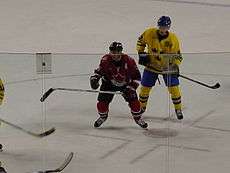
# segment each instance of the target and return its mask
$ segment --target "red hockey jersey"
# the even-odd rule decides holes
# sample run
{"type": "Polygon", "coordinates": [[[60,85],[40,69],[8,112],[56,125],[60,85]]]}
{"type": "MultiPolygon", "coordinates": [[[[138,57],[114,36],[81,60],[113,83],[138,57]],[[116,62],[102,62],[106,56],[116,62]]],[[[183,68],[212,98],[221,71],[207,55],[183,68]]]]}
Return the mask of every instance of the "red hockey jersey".
{"type": "Polygon", "coordinates": [[[112,59],[112,55],[111,54],[107,54],[102,57],[99,67],[95,71],[95,73],[101,75],[103,80],[108,80],[114,85],[120,87],[124,86],[130,83],[135,80],[139,80],[141,79],[141,75],[139,70],[134,59],[130,57],[126,54],[122,54],[121,56],[121,60],[117,62],[112,59]]]}

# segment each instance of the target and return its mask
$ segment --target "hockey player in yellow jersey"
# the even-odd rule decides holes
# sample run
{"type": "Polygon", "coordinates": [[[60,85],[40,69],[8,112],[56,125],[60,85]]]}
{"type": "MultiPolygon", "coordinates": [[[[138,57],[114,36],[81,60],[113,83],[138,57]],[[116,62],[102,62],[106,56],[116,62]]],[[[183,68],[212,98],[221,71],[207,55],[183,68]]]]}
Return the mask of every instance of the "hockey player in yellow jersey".
{"type": "Polygon", "coordinates": [[[2,104],[4,97],[4,93],[5,89],[4,91],[4,86],[2,81],[0,77],[0,106],[2,104]]]}
{"type": "Polygon", "coordinates": [[[176,115],[178,119],[183,119],[181,100],[181,94],[179,84],[179,66],[182,60],[182,57],[180,52],[180,48],[179,41],[177,37],[173,32],[169,32],[171,25],[171,20],[169,16],[161,16],[157,23],[159,27],[148,28],[142,33],[138,39],[136,48],[139,56],[139,64],[145,66],[143,73],[141,82],[141,86],[139,96],[139,100],[141,104],[142,111],[145,112],[150,92],[155,84],[159,74],[162,75],[165,83],[171,96],[172,101],[174,105],[176,115]]]}

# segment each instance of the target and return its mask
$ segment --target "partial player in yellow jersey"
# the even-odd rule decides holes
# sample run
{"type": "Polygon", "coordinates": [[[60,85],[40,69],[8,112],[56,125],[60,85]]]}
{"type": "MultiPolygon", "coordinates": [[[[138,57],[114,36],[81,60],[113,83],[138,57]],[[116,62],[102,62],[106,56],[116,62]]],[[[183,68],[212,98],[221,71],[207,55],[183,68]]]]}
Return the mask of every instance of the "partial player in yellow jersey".
{"type": "MultiPolygon", "coordinates": [[[[5,89],[4,91],[4,86],[2,81],[0,77],[0,106],[2,104],[4,97],[4,93],[5,89]]],[[[2,150],[2,144],[0,144],[0,153],[2,150]]],[[[1,121],[0,124],[1,126],[1,121]]]]}
{"type": "Polygon", "coordinates": [[[1,106],[4,98],[4,91],[5,91],[3,83],[0,77],[0,104],[1,106]]]}
{"type": "Polygon", "coordinates": [[[136,48],[139,56],[139,64],[145,66],[142,77],[139,98],[141,104],[142,112],[145,112],[150,92],[152,88],[155,84],[159,74],[162,75],[165,83],[171,96],[172,101],[174,105],[176,115],[178,119],[183,119],[182,107],[181,102],[181,94],[179,84],[179,66],[182,60],[182,57],[180,51],[180,47],[179,42],[177,36],[173,33],[169,31],[171,24],[171,20],[169,16],[161,16],[157,23],[159,27],[155,27],[147,29],[142,33],[138,39],[136,48]]]}

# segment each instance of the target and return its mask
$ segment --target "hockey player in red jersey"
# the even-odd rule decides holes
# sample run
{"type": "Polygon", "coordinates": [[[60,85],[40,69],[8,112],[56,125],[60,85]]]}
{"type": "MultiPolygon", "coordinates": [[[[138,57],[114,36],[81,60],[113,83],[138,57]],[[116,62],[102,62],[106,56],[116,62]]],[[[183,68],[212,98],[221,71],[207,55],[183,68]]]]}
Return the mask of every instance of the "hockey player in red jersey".
{"type": "MultiPolygon", "coordinates": [[[[140,81],[141,77],[140,71],[138,69],[135,60],[126,54],[122,53],[123,47],[120,42],[112,42],[109,48],[109,53],[104,55],[101,60],[99,67],[95,70],[93,75],[90,78],[90,84],[92,89],[96,89],[100,86],[100,91],[119,91],[123,92],[122,96],[123,96],[126,102],[128,102],[129,108],[130,106],[131,113],[135,121],[139,126],[143,128],[147,128],[148,124],[142,119],[140,104],[136,91],[139,85],[138,81],[140,81]],[[100,78],[102,85],[99,84],[100,78]]],[[[94,127],[99,127],[105,122],[108,117],[109,110],[109,106],[114,96],[114,94],[103,93],[99,93],[98,98],[97,107],[99,118],[94,122],[94,127]]]]}

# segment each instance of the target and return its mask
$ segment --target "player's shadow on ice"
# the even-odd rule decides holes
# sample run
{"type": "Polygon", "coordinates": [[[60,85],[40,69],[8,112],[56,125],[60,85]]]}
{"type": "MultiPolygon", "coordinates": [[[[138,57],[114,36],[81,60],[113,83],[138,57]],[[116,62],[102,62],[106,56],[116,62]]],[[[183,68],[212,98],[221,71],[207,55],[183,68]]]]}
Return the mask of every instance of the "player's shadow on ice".
{"type": "Polygon", "coordinates": [[[169,118],[169,116],[165,117],[158,117],[154,116],[156,117],[148,116],[143,116],[144,119],[148,121],[161,122],[168,121],[176,123],[181,123],[182,121],[177,119],[175,116],[171,115],[169,118]]]}
{"type": "Polygon", "coordinates": [[[148,137],[155,138],[161,138],[174,137],[178,135],[178,131],[174,130],[176,129],[164,128],[152,128],[150,129],[149,129],[143,132],[144,135],[148,137]]]}
{"type": "Polygon", "coordinates": [[[122,127],[120,126],[107,126],[105,125],[98,128],[96,128],[94,129],[101,130],[109,130],[113,131],[114,130],[115,131],[119,130],[123,130],[127,129],[127,126],[122,127]]]}
{"type": "MultiPolygon", "coordinates": [[[[188,124],[191,122],[188,120],[182,120],[182,121],[177,119],[176,116],[177,115],[172,115],[165,117],[161,116],[163,117],[157,116],[159,117],[153,116],[143,115],[143,119],[147,121],[148,122],[154,122],[161,123],[169,121],[175,123],[179,123],[188,124]]],[[[122,116],[116,115],[118,116],[114,116],[113,118],[126,119],[133,119],[129,116],[122,116]]]]}

